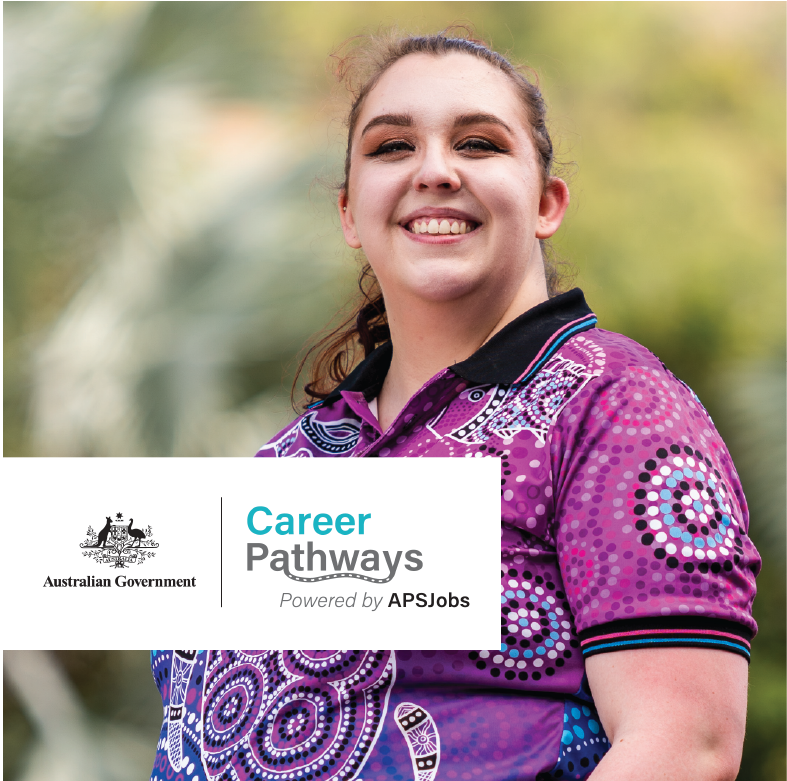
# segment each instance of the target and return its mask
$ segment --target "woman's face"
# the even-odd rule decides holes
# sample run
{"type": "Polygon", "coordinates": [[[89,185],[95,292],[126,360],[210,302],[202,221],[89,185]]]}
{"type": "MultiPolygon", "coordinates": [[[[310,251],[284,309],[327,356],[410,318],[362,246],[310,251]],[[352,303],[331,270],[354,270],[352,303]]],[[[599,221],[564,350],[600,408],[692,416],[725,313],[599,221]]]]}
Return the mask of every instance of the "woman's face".
{"type": "Polygon", "coordinates": [[[543,284],[543,267],[538,240],[556,232],[569,201],[564,182],[555,178],[544,188],[524,109],[508,76],[485,62],[468,54],[454,53],[443,56],[416,54],[405,56],[386,71],[364,102],[353,136],[348,192],[340,194],[339,205],[345,239],[350,246],[363,249],[381,285],[389,307],[395,298],[447,302],[478,293],[506,305],[528,284],[543,284]]]}

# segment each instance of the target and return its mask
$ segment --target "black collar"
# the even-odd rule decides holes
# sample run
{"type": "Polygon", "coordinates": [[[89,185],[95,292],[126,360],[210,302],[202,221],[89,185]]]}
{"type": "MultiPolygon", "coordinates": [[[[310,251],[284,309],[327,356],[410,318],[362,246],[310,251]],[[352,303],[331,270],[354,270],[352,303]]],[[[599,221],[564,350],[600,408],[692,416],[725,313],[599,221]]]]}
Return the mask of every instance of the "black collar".
{"type": "MultiPolygon", "coordinates": [[[[585,301],[583,292],[577,287],[530,309],[508,324],[484,344],[469,358],[450,367],[454,373],[474,384],[509,384],[528,381],[562,344],[577,333],[595,327],[597,320],[585,301]]],[[[368,401],[378,395],[390,365],[393,349],[390,341],[379,346],[347,376],[343,382],[323,401],[313,405],[329,404],[338,399],[342,390],[362,392],[368,401]]]]}

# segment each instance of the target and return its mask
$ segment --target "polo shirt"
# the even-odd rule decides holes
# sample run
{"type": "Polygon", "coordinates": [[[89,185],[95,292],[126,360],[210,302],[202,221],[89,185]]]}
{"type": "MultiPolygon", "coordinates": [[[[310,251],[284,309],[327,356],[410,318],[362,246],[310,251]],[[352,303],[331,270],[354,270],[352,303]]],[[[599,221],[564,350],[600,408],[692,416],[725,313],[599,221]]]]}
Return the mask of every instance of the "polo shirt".
{"type": "Polygon", "coordinates": [[[498,458],[501,462],[501,641],[498,648],[461,651],[410,650],[298,651],[153,651],[152,670],[164,702],[165,718],[152,778],[404,781],[441,779],[538,781],[587,778],[609,748],[584,675],[584,659],[593,654],[652,647],[708,647],[748,657],[756,626],[751,611],[760,559],[748,536],[747,505],[729,453],[697,396],[646,349],[624,336],[600,329],[580,290],[575,289],[532,308],[498,332],[471,357],[436,374],[410,400],[386,432],[368,406],[380,391],[393,354],[390,342],[378,347],[324,400],[316,403],[257,452],[259,457],[413,457],[498,458]]]}

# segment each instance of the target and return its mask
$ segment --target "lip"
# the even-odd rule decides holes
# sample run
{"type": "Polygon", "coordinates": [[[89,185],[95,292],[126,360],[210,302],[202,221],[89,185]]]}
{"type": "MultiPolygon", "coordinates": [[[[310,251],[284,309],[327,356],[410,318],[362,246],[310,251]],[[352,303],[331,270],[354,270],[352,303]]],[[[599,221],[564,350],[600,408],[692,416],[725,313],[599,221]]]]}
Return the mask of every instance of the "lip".
{"type": "Polygon", "coordinates": [[[483,229],[483,222],[469,212],[447,207],[422,207],[406,215],[404,219],[399,222],[400,227],[409,239],[422,243],[431,244],[451,244],[466,240],[475,235],[483,229]],[[475,223],[476,227],[473,231],[463,234],[417,234],[410,231],[407,226],[413,221],[418,219],[424,220],[439,219],[448,219],[475,223]]]}
{"type": "Polygon", "coordinates": [[[400,225],[400,230],[405,234],[407,238],[413,241],[428,244],[450,244],[457,243],[468,240],[475,236],[484,228],[481,224],[471,232],[463,234],[417,234],[410,231],[404,225],[400,225]]]}
{"type": "Polygon", "coordinates": [[[458,209],[439,207],[424,207],[413,211],[400,220],[399,224],[403,227],[414,220],[419,219],[453,219],[468,222],[475,222],[480,228],[483,223],[479,218],[470,213],[458,209]]]}

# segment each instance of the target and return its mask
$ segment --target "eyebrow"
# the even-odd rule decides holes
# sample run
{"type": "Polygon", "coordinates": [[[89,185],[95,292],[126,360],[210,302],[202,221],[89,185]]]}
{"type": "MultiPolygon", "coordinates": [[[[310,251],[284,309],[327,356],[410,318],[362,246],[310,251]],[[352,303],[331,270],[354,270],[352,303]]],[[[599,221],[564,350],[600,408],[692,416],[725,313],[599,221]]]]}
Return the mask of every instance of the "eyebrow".
{"type": "Polygon", "coordinates": [[[460,115],[454,122],[454,127],[463,127],[476,124],[494,124],[502,127],[510,133],[512,133],[511,128],[499,118],[492,114],[480,112],[460,115]]]}
{"type": "Polygon", "coordinates": [[[414,123],[412,116],[408,114],[384,114],[373,118],[364,128],[361,134],[361,138],[371,129],[377,126],[386,125],[404,127],[411,127],[414,123]]]}
{"type": "MultiPolygon", "coordinates": [[[[508,125],[500,119],[492,114],[480,112],[465,114],[458,116],[454,122],[454,127],[464,127],[476,124],[494,124],[502,127],[510,133],[512,132],[508,125]]],[[[377,126],[384,125],[402,127],[411,127],[415,124],[412,115],[408,114],[384,114],[373,118],[364,128],[361,134],[361,138],[371,129],[377,126]]]]}

